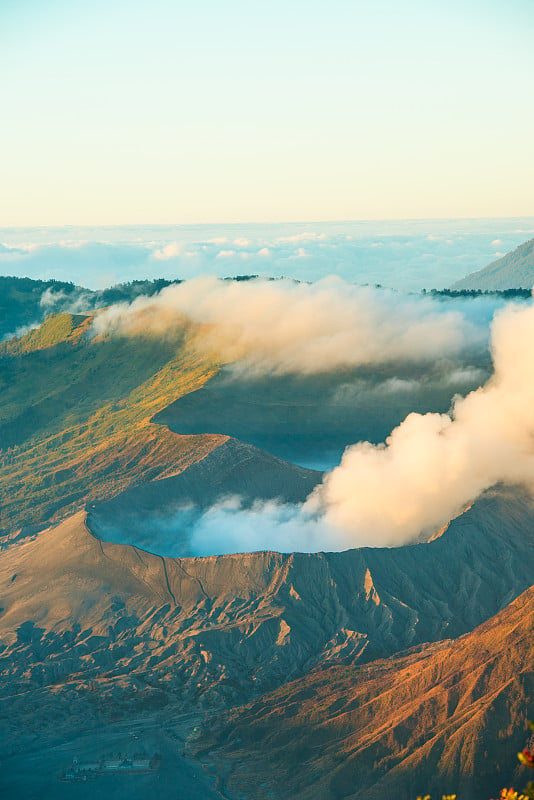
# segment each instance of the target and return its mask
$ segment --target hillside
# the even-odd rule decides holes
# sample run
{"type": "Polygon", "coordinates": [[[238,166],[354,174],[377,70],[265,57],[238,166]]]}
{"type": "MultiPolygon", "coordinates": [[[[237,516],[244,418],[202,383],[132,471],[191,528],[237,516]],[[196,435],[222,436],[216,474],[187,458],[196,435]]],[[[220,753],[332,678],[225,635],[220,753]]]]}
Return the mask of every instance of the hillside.
{"type": "Polygon", "coordinates": [[[534,638],[534,586],[494,618],[464,637],[363,667],[332,667],[316,671],[206,726],[197,747],[208,760],[222,760],[228,787],[240,797],[304,800],[353,800],[412,797],[429,792],[433,796],[454,793],[465,800],[495,797],[502,786],[523,786],[530,777],[517,768],[516,752],[525,745],[527,717],[534,713],[534,638]]]}
{"type": "Polygon", "coordinates": [[[189,351],[181,331],[164,342],[149,338],[97,340],[85,335],[92,317],[63,313],[47,319],[38,329],[2,345],[0,357],[0,529],[6,536],[22,526],[41,525],[82,507],[84,503],[109,498],[128,487],[179,472],[224,442],[227,438],[215,435],[182,437],[151,421],[152,416],[182,394],[198,388],[217,371],[217,365],[189,351]]]}
{"type": "Polygon", "coordinates": [[[45,292],[63,293],[66,297],[75,292],[74,284],[51,280],[46,281],[2,276],[0,280],[0,342],[6,337],[14,335],[16,331],[41,322],[44,318],[46,313],[41,301],[45,292]]]}
{"type": "MultiPolygon", "coordinates": [[[[220,372],[216,359],[193,350],[185,327],[164,338],[91,336],[92,314],[62,312],[0,347],[0,727],[10,766],[0,778],[0,790],[12,794],[25,784],[25,757],[39,751],[43,786],[50,766],[83,735],[96,731],[109,742],[133,725],[149,743],[165,729],[164,745],[171,764],[185,743],[192,745],[190,732],[203,716],[202,751],[212,749],[219,774],[241,757],[244,770],[230,778],[231,789],[248,797],[277,773],[294,775],[293,795],[311,798],[349,797],[355,780],[369,791],[394,795],[395,777],[411,793],[437,789],[448,768],[457,785],[485,766],[477,748],[498,683],[475,661],[477,708],[452,693],[445,702],[452,717],[464,704],[481,723],[474,736],[471,717],[458,717],[458,728],[448,728],[431,680],[450,680],[439,653],[452,652],[451,665],[462,666],[445,640],[466,634],[501,610],[532,585],[534,570],[534,501],[519,490],[499,488],[485,494],[431,542],[396,548],[363,548],[344,552],[298,553],[288,536],[287,553],[257,552],[193,558],[189,527],[175,511],[186,508],[200,515],[227,495],[239,495],[249,508],[259,499],[301,503],[322,475],[219,433],[224,409],[247,430],[264,423],[284,439],[293,424],[283,411],[286,400],[297,417],[313,407],[313,426],[301,428],[305,448],[316,426],[328,445],[328,418],[340,413],[326,401],[328,382],[289,380],[280,402],[281,382],[258,381],[253,396],[243,384],[216,381],[213,391],[204,390],[220,372]],[[347,702],[349,709],[369,706],[377,722],[375,738],[349,715],[336,727],[347,702]],[[454,740],[462,726],[457,751],[427,745],[429,732],[452,731],[454,740]],[[272,735],[272,760],[267,765],[242,745],[272,735]],[[287,727],[276,728],[262,697],[273,690],[275,711],[287,727]],[[308,703],[308,685],[319,699],[315,718],[308,703]],[[218,715],[250,701],[256,704],[226,718],[218,715]],[[411,763],[424,785],[408,782],[411,763]],[[187,417],[195,420],[195,433],[182,433],[187,417]],[[221,727],[214,740],[208,730],[216,716],[221,727]],[[305,689],[286,688],[287,680],[305,681],[305,689]],[[301,760],[311,768],[307,779],[299,772],[301,760]],[[436,783],[424,769],[423,762],[434,766],[436,783]],[[419,735],[415,729],[418,714],[424,727],[419,735]],[[412,711],[420,692],[422,710],[412,711]],[[318,725],[312,745],[305,738],[318,725]]],[[[508,695],[509,678],[502,691],[504,734],[521,718],[514,710],[527,693],[522,684],[508,695]]],[[[498,735],[490,718],[487,751],[491,753],[498,735]]],[[[477,648],[493,664],[490,639],[477,648]]],[[[348,375],[332,379],[336,393],[348,375]]],[[[275,786],[273,798],[284,797],[285,786],[275,786]]],[[[337,433],[339,446],[353,420],[337,433]]],[[[370,425],[361,406],[359,423],[370,425]]],[[[457,686],[470,686],[462,672],[457,686]]],[[[517,642],[507,639],[512,655],[517,642]]]]}
{"type": "Polygon", "coordinates": [[[54,733],[59,723],[72,733],[70,718],[63,716],[63,697],[76,707],[87,701],[113,719],[142,712],[144,699],[136,687],[147,686],[157,702],[175,706],[178,713],[236,705],[320,667],[374,662],[410,647],[464,633],[497,612],[529,585],[534,569],[534,511],[531,501],[493,496],[469,512],[433,543],[388,550],[361,549],[342,553],[296,554],[258,553],[202,558],[164,558],[130,546],[101,542],[89,532],[82,512],[33,538],[10,544],[0,558],[0,661],[3,726],[15,750],[54,733]],[[30,729],[25,725],[29,714],[35,719],[30,729]],[[82,687],[93,681],[90,696],[82,687]]]}
{"type": "Polygon", "coordinates": [[[177,474],[140,484],[121,492],[111,499],[90,505],[88,519],[91,530],[103,540],[135,545],[157,554],[185,556],[194,555],[190,546],[190,523],[217,502],[230,496],[238,496],[243,506],[251,507],[258,500],[274,500],[290,503],[303,502],[322,478],[322,473],[301,468],[235,439],[227,439],[203,458],[177,474]]]}
{"type": "Polygon", "coordinates": [[[452,289],[504,290],[509,289],[531,289],[534,284],[534,239],[531,239],[479,271],[471,274],[453,284],[452,289]]]}
{"type": "Polygon", "coordinates": [[[39,326],[51,312],[87,312],[119,302],[130,302],[140,295],[152,295],[171,283],[179,282],[161,279],[153,280],[137,280],[100,290],[90,290],[72,283],[54,280],[39,280],[6,276],[0,276],[0,341],[24,333],[27,329],[39,326]]]}

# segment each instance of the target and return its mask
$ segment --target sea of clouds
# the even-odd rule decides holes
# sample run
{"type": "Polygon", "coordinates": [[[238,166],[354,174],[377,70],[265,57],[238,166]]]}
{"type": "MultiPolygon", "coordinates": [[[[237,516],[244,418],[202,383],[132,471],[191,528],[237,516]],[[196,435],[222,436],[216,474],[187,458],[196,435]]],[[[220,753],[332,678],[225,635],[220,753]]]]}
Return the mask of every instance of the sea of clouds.
{"type": "Polygon", "coordinates": [[[237,225],[159,226],[27,228],[0,228],[0,274],[69,281],[95,289],[126,281],[150,278],[188,278],[207,273],[221,277],[246,274],[292,277],[301,280],[315,280],[333,274],[353,282],[383,285],[405,291],[446,287],[469,273],[480,269],[534,235],[534,219],[411,221],[237,225]]]}

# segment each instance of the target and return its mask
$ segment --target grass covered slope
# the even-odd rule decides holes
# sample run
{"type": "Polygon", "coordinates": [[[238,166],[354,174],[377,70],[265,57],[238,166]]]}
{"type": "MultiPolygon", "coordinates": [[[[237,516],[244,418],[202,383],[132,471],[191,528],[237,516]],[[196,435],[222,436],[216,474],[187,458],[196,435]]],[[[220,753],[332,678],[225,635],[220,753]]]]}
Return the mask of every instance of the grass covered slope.
{"type": "Polygon", "coordinates": [[[52,280],[35,280],[28,278],[20,278],[5,276],[0,276],[0,340],[9,335],[13,335],[16,330],[37,323],[43,319],[44,313],[42,298],[45,292],[61,293],[67,297],[73,294],[76,290],[73,284],[52,280]]]}
{"type": "Polygon", "coordinates": [[[55,280],[39,280],[9,276],[0,276],[0,341],[22,333],[25,329],[38,326],[50,312],[89,310],[103,307],[119,302],[130,302],[140,295],[151,296],[172,283],[179,283],[179,280],[156,279],[152,280],[136,280],[100,290],[90,290],[72,283],[55,280]]]}
{"type": "Polygon", "coordinates": [[[87,335],[91,317],[63,313],[47,319],[40,328],[2,345],[0,358],[0,530],[12,529],[25,524],[40,524],[79,507],[84,502],[109,497],[131,485],[175,473],[198,460],[226,439],[219,436],[181,437],[150,421],[152,417],[180,395],[198,389],[217,371],[217,365],[189,351],[182,336],[163,341],[148,337],[95,339],[87,335]]]}

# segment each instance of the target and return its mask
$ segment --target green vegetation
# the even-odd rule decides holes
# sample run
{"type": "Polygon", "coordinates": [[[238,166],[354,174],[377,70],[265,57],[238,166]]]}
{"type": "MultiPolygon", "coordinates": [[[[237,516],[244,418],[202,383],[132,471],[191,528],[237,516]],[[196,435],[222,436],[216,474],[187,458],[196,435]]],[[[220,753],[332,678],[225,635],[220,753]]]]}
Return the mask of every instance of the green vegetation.
{"type": "Polygon", "coordinates": [[[0,356],[0,530],[54,520],[81,507],[86,502],[110,496],[130,485],[181,470],[203,456],[219,442],[219,437],[179,437],[162,426],[150,423],[151,418],[178,397],[201,387],[218,370],[215,363],[200,357],[189,349],[181,331],[174,339],[161,340],[148,337],[93,339],[86,334],[92,318],[60,314],[46,320],[40,328],[1,346],[0,356]]]}
{"type": "Polygon", "coordinates": [[[62,292],[67,296],[71,295],[76,289],[75,284],[51,280],[47,281],[33,280],[28,278],[0,277],[0,339],[14,332],[17,328],[39,322],[43,317],[44,312],[41,306],[41,299],[44,292],[50,290],[57,293],[62,292]]]}
{"type": "Polygon", "coordinates": [[[50,310],[50,304],[52,300],[54,311],[69,311],[74,307],[88,313],[98,308],[121,302],[131,302],[140,295],[151,296],[172,284],[180,283],[182,281],[161,279],[151,280],[136,280],[100,290],[94,291],[66,282],[51,280],[46,281],[12,277],[0,277],[0,340],[14,335],[17,330],[39,325],[50,310]],[[44,293],[48,292],[48,302],[42,302],[44,293]]]}
{"type": "Polygon", "coordinates": [[[85,315],[73,315],[66,312],[50,316],[38,327],[29,331],[20,338],[14,338],[0,344],[0,355],[22,354],[44,349],[69,341],[74,335],[77,339],[83,330],[83,324],[91,320],[85,315]]]}
{"type": "Polygon", "coordinates": [[[513,299],[531,299],[533,290],[521,288],[510,288],[508,289],[443,289],[439,290],[435,289],[428,291],[422,289],[422,294],[427,294],[438,297],[457,298],[498,297],[508,300],[513,299]]]}

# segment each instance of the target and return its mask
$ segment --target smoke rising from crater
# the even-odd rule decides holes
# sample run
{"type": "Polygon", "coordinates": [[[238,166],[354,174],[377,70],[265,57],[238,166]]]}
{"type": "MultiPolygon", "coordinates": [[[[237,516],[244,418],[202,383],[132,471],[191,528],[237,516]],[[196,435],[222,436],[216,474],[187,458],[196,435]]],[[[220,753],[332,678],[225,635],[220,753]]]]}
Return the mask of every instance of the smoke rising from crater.
{"type": "Polygon", "coordinates": [[[474,324],[464,314],[432,298],[403,296],[394,292],[375,288],[354,286],[334,277],[326,278],[313,284],[299,283],[287,279],[276,280],[224,281],[210,275],[165,288],[156,297],[140,297],[130,304],[116,304],[99,314],[94,323],[94,334],[149,335],[163,336],[184,327],[190,332],[195,347],[245,371],[308,374],[348,367],[400,361],[409,362],[428,362],[438,358],[457,356],[468,348],[480,349],[486,345],[487,333],[483,325],[474,324]]]}
{"type": "MultiPolygon", "coordinates": [[[[340,465],[327,474],[302,507],[255,509],[243,529],[243,548],[239,547],[240,534],[233,538],[233,549],[254,549],[245,533],[262,518],[261,548],[279,549],[280,532],[287,549],[298,548],[297,542],[313,541],[315,549],[336,549],[364,545],[399,545],[436,531],[476,499],[483,491],[500,482],[534,488],[534,306],[510,305],[497,313],[492,325],[491,350],[495,372],[485,385],[463,397],[455,398],[449,413],[409,414],[380,446],[362,442],[347,447],[340,465]]],[[[130,305],[113,306],[95,320],[96,333],[132,335],[141,333],[158,335],[190,319],[195,324],[195,344],[206,351],[217,351],[226,362],[238,362],[241,369],[269,372],[320,372],[342,367],[402,361],[425,362],[430,359],[458,354],[470,346],[481,347],[484,340],[483,328],[472,324],[465,316],[430,298],[411,298],[371,288],[356,287],[333,278],[310,285],[284,281],[227,282],[208,277],[169,287],[154,298],[141,298],[130,305]]],[[[245,520],[242,509],[226,507],[195,524],[195,535],[203,552],[224,517],[237,532],[236,519],[245,520]]]]}
{"type": "Polygon", "coordinates": [[[492,327],[493,376],[484,386],[462,398],[456,398],[450,414],[410,414],[391,434],[383,445],[374,446],[364,441],[347,448],[340,465],[327,475],[305,504],[306,512],[322,513],[327,523],[371,544],[400,544],[411,540],[420,533],[436,530],[460,512],[486,489],[498,483],[521,484],[532,490],[534,482],[534,306],[525,308],[509,307],[497,315],[492,327]]]}
{"type": "Polygon", "coordinates": [[[217,505],[197,520],[192,531],[192,549],[197,554],[255,549],[310,550],[337,550],[361,546],[399,546],[435,532],[474,501],[485,490],[499,483],[524,486],[532,492],[534,485],[534,307],[506,307],[493,322],[491,345],[495,372],[484,386],[454,401],[450,414],[409,414],[382,445],[375,446],[365,441],[348,447],[339,466],[328,473],[302,506],[286,506],[274,503],[258,504],[252,509],[242,509],[235,500],[217,505]]]}

